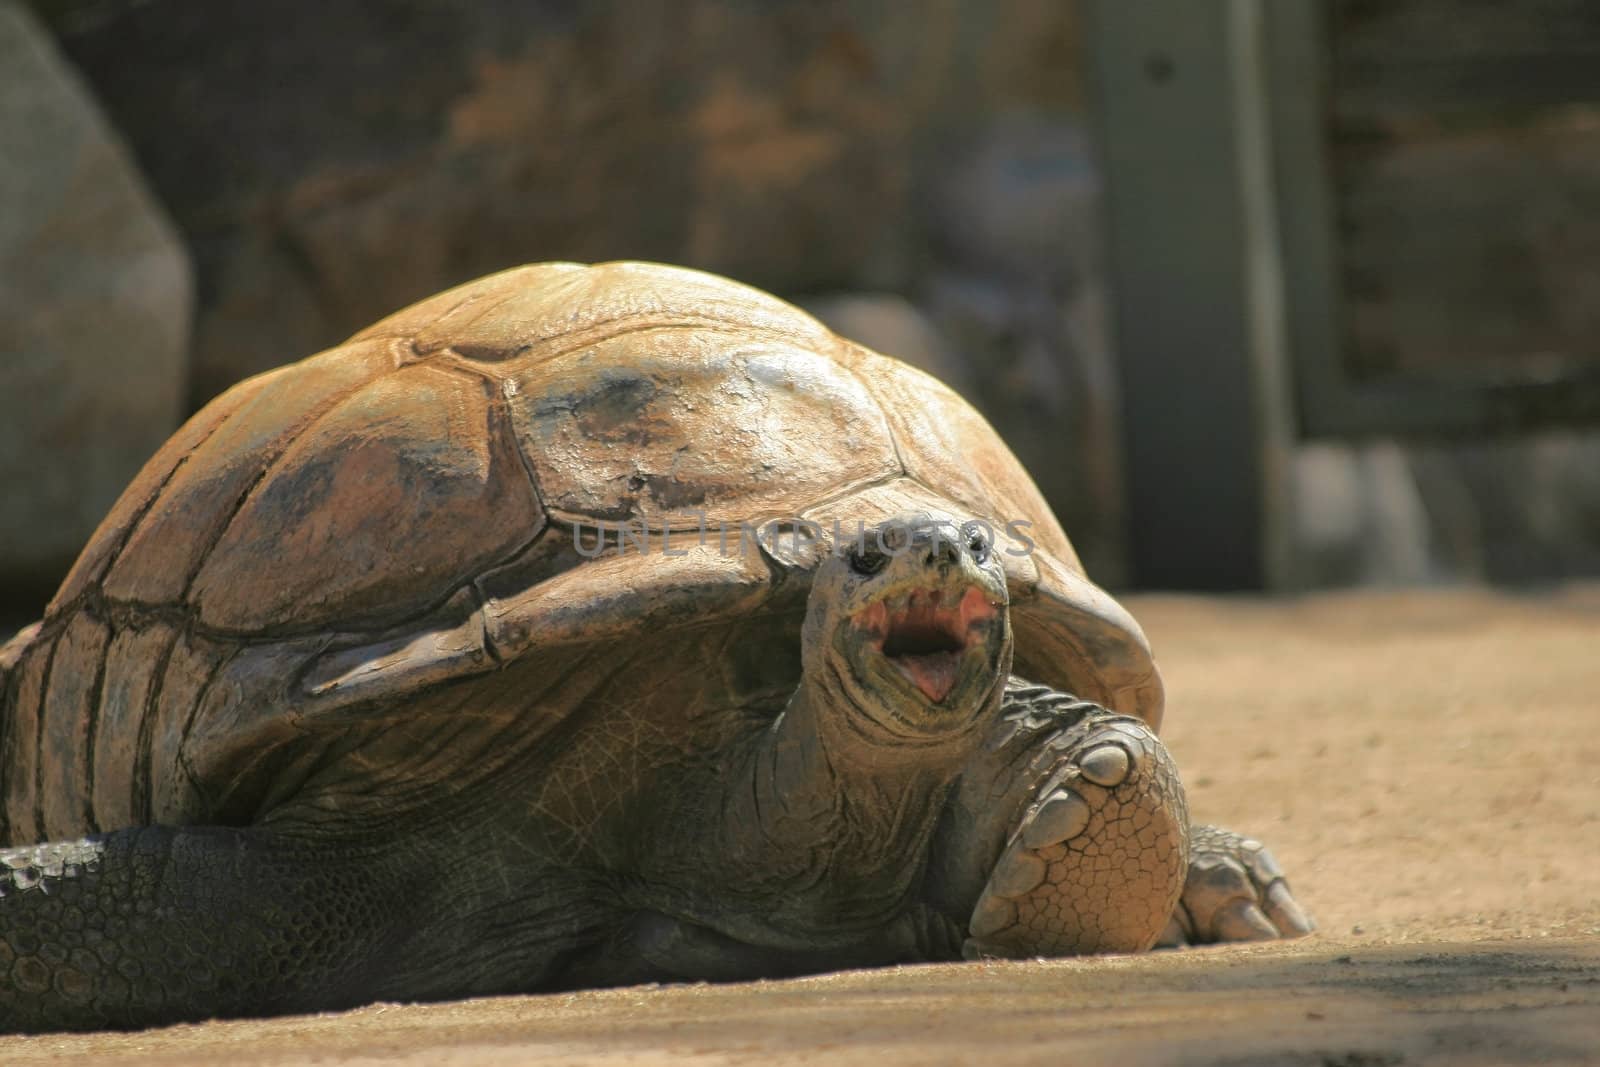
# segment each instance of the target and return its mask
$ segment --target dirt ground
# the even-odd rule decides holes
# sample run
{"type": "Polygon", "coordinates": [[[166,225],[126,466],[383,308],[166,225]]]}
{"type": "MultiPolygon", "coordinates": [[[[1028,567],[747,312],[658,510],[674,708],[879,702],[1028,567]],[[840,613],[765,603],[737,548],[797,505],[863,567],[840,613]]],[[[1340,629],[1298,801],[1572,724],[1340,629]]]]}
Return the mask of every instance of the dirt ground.
{"type": "Polygon", "coordinates": [[[645,988],[421,1006],[378,1005],[340,1015],[186,1026],[135,1034],[0,1038],[0,1064],[87,1060],[134,1064],[425,1063],[456,1064],[870,1063],[1327,1065],[1600,1063],[1600,585],[1529,595],[1460,590],[1327,596],[1285,601],[1142,597],[1129,601],[1154,643],[1170,688],[1166,737],[1183,771],[1195,819],[1249,830],[1270,843],[1321,932],[1302,942],[1094,959],[928,966],[734,986],[645,988]]]}

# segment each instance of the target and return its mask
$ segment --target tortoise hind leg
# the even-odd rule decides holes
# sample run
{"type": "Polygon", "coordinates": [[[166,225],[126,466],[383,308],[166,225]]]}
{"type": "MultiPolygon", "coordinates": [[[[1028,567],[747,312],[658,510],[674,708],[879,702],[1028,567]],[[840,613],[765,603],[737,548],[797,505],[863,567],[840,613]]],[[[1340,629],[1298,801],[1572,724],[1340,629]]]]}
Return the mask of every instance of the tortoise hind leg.
{"type": "Polygon", "coordinates": [[[1239,833],[1210,826],[1191,827],[1191,860],[1186,882],[1177,909],[1158,943],[1162,947],[1223,942],[1302,937],[1316,929],[1293,895],[1279,865],[1262,843],[1239,833]]]}
{"type": "Polygon", "coordinates": [[[332,1008],[360,1002],[363,981],[400,917],[378,863],[249,829],[145,827],[77,840],[0,850],[0,1031],[136,1027],[214,1016],[332,1008]]]}
{"type": "Polygon", "coordinates": [[[149,1026],[219,1016],[250,1016],[343,1009],[382,999],[423,1000],[530,991],[548,986],[560,965],[614,920],[609,904],[580,875],[537,864],[519,867],[485,843],[423,832],[383,839],[315,838],[262,827],[152,827],[0,851],[0,1032],[149,1026]]]}

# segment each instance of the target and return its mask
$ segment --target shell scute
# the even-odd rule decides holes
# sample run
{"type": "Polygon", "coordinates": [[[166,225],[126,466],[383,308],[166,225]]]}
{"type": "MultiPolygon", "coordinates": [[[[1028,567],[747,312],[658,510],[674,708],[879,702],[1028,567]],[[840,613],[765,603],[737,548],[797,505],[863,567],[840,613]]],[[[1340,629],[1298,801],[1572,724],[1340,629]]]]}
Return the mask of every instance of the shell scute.
{"type": "Polygon", "coordinates": [[[107,567],[119,553],[132,529],[181,465],[191,461],[192,454],[222,423],[254,397],[274,376],[263,375],[238,383],[208,404],[174,433],[145,465],[115,503],[89,540],[46,610],[46,617],[53,619],[103,577],[107,567]]]}
{"type": "Polygon", "coordinates": [[[826,356],[783,339],[754,338],[674,327],[627,333],[537,366],[522,366],[508,397],[519,437],[549,509],[559,515],[597,520],[642,520],[653,526],[690,521],[689,511],[702,512],[707,522],[737,522],[766,515],[793,515],[829,491],[890,476],[900,469],[881,409],[856,379],[826,356]]]}
{"type": "Polygon", "coordinates": [[[192,822],[206,814],[205,801],[183,757],[183,743],[199,713],[199,705],[219,667],[238,650],[235,646],[207,640],[192,633],[181,634],[169,655],[148,713],[153,719],[145,725],[146,747],[140,754],[146,764],[142,772],[148,784],[149,806],[148,817],[152,822],[178,824],[192,822]]]}
{"type": "Polygon", "coordinates": [[[51,727],[40,737],[40,809],[46,841],[69,838],[83,825],[91,783],[91,756],[105,654],[110,637],[110,627],[88,612],[77,612],[66,626],[52,656],[47,703],[51,709],[51,727]]]}
{"type": "Polygon", "coordinates": [[[375,379],[344,398],[296,439],[240,507],[195,579],[191,595],[203,624],[231,631],[305,632],[395,621],[439,601],[536,537],[544,526],[544,515],[489,382],[437,367],[418,364],[375,379]]]}
{"type": "Polygon", "coordinates": [[[413,357],[425,357],[450,345],[454,330],[483,317],[510,298],[527,290],[558,289],[565,284],[577,284],[587,268],[579,264],[558,262],[515,267],[453,287],[393,313],[354,335],[349,342],[358,343],[376,339],[393,338],[406,340],[413,357]]]}
{"type": "Polygon", "coordinates": [[[93,809],[95,823],[102,828],[134,825],[143,817],[145,783],[140,778],[139,740],[148,705],[177,634],[174,626],[158,622],[142,628],[132,627],[117,631],[106,654],[105,681],[101,696],[93,756],[93,809]]]}
{"type": "MultiPolygon", "coordinates": [[[[394,367],[387,345],[377,343],[337,349],[266,374],[250,384],[249,393],[193,450],[187,462],[179,466],[136,525],[102,583],[105,594],[113,599],[149,604],[175,604],[183,601],[189,582],[249,490],[266,471],[278,454],[324,411],[364,383],[394,367]]],[[[271,581],[264,573],[255,579],[259,583],[271,581]]]]}
{"type": "Polygon", "coordinates": [[[990,514],[1002,523],[1027,522],[1028,537],[1077,572],[1082,570],[1074,549],[1037,487],[991,426],[970,405],[937,379],[899,362],[849,343],[842,345],[841,359],[858,374],[881,404],[891,425],[909,476],[978,514],[990,514]]]}
{"type": "Polygon", "coordinates": [[[0,830],[8,827],[18,841],[26,838],[43,839],[36,827],[39,776],[36,771],[41,754],[39,748],[41,718],[46,717],[45,699],[48,693],[50,664],[61,636],[36,631],[37,640],[17,666],[19,673],[15,680],[14,696],[4,719],[0,719],[0,744],[7,756],[7,775],[0,782],[0,804],[4,804],[6,818],[0,820],[0,830]]]}
{"type": "Polygon", "coordinates": [[[443,293],[383,320],[353,338],[406,337],[417,357],[447,350],[485,365],[526,358],[537,362],[617,333],[663,326],[691,326],[727,330],[771,332],[821,345],[831,336],[813,317],[768,294],[701,271],[648,263],[615,262],[586,266],[560,262],[513,268],[443,293]]]}

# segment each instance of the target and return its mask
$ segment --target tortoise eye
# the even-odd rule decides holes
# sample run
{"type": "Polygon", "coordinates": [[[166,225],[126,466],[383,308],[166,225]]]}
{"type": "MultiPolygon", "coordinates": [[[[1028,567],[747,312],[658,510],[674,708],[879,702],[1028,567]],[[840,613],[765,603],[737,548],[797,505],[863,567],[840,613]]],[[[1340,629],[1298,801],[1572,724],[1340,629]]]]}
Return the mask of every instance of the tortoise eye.
{"type": "Polygon", "coordinates": [[[869,576],[874,575],[882,571],[887,562],[887,557],[874,549],[854,548],[849,551],[847,556],[850,567],[855,572],[863,576],[869,576]]]}
{"type": "Polygon", "coordinates": [[[967,549],[975,561],[981,565],[988,560],[991,545],[988,539],[982,532],[973,532],[968,535],[967,549]]]}

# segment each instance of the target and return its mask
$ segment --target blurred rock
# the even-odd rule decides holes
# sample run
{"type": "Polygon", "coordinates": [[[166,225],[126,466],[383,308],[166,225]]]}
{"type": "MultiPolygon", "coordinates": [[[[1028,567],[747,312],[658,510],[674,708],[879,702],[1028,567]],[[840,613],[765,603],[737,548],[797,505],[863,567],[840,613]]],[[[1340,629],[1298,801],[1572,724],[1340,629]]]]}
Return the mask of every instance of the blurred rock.
{"type": "Polygon", "coordinates": [[[1295,448],[1291,472],[1294,584],[1311,588],[1358,584],[1415,584],[1442,577],[1445,567],[1432,554],[1429,519],[1405,452],[1392,442],[1357,445],[1315,443],[1295,448]]]}
{"type": "Polygon", "coordinates": [[[1600,434],[1562,430],[1520,439],[1422,444],[1410,447],[1420,493],[1430,513],[1436,544],[1455,570],[1499,582],[1551,581],[1578,575],[1600,574],[1600,434]]]}
{"type": "Polygon", "coordinates": [[[972,369],[972,398],[1027,467],[1062,520],[1092,576],[1111,586],[1125,580],[1119,403],[1115,365],[1106,324],[1104,274],[1097,229],[1102,200],[1090,146],[1080,120],[1043,111],[1005,113],[968,138],[946,145],[947,159],[931,192],[930,241],[936,261],[945,266],[926,281],[920,298],[947,343],[972,369]]]}
{"type": "Polygon", "coordinates": [[[1074,116],[1031,112],[1011,112],[999,115],[965,141],[945,146],[945,158],[934,190],[933,238],[940,257],[962,263],[967,269],[1060,292],[1070,292],[1102,273],[1098,230],[1102,193],[1092,148],[1083,122],[1074,116]]]}
{"type": "Polygon", "coordinates": [[[1600,573],[1600,435],[1566,431],[1515,439],[1302,446],[1296,450],[1294,470],[1297,583],[1304,586],[1413,583],[1443,580],[1483,580],[1505,583],[1547,582],[1600,573]]]}
{"type": "Polygon", "coordinates": [[[179,422],[184,400],[192,284],[187,255],[162,210],[145,188],[125,148],[48,37],[27,11],[9,0],[0,0],[0,279],[0,485],[0,596],[11,610],[35,611],[124,486],[179,422]]]}
{"type": "Polygon", "coordinates": [[[895,357],[930,374],[970,400],[977,398],[970,363],[954,354],[924,314],[903,297],[893,294],[838,294],[801,301],[802,306],[837,333],[881,353],[895,357]]]}

